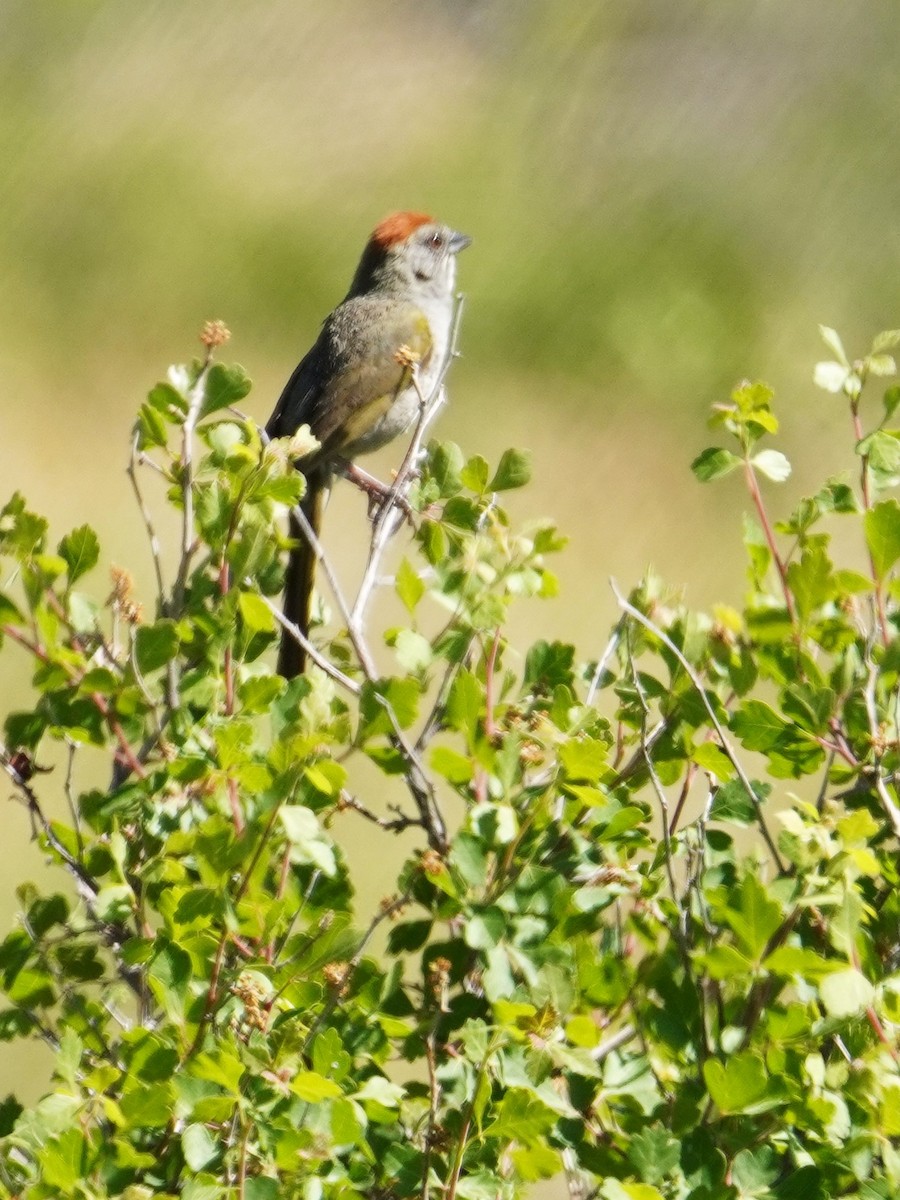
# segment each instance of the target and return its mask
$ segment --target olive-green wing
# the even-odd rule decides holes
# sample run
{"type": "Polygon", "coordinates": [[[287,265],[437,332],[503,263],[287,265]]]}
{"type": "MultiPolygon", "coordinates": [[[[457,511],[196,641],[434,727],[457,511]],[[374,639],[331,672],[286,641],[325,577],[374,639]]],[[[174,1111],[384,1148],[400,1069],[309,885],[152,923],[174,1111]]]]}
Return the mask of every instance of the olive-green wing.
{"type": "Polygon", "coordinates": [[[316,343],[294,371],[266,427],[270,436],[287,436],[306,423],[322,445],[315,459],[339,456],[342,446],[354,443],[386,413],[399,392],[410,383],[410,360],[426,365],[432,353],[432,339],[427,318],[417,307],[376,295],[356,297],[343,303],[327,320],[316,343]]]}

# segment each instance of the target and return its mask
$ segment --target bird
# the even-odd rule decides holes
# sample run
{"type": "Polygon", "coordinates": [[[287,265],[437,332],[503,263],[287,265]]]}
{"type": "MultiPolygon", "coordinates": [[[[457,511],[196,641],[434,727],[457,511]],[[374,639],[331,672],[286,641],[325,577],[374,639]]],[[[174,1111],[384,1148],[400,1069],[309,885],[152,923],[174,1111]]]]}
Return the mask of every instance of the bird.
{"type": "MultiPolygon", "coordinates": [[[[306,490],[300,502],[302,513],[318,538],[325,504],[335,475],[348,472],[357,456],[376,450],[412,427],[420,410],[420,395],[428,399],[439,381],[450,353],[458,255],[472,239],[422,212],[402,211],[390,214],[377,225],[368,240],[345,298],[324,320],[318,338],[290,376],[265,428],[269,438],[291,437],[306,424],[319,445],[294,463],[306,478],[306,490]]],[[[299,521],[292,513],[288,529],[295,543],[290,553],[285,583],[284,616],[308,638],[316,557],[299,521]]],[[[305,672],[306,652],[298,640],[283,626],[277,669],[288,680],[305,672]]]]}

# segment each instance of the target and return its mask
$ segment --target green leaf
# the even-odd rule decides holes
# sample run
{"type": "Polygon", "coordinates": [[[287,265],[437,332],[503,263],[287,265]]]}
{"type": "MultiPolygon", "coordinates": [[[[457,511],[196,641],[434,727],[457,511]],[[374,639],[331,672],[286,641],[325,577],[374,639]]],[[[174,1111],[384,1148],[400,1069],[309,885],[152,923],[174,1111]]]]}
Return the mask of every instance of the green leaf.
{"type": "Polygon", "coordinates": [[[716,980],[737,979],[752,973],[754,964],[730,945],[724,944],[715,947],[697,956],[697,960],[709,974],[711,978],[716,980]]]}
{"type": "Polygon", "coordinates": [[[743,703],[733,716],[731,722],[731,729],[747,749],[764,752],[772,748],[787,728],[787,724],[767,703],[756,700],[748,700],[743,703]]]}
{"type": "Polygon", "coordinates": [[[459,446],[452,442],[432,442],[429,447],[428,465],[431,475],[438,485],[441,497],[452,496],[459,492],[461,485],[461,473],[464,463],[464,456],[459,446]]]}
{"type": "Polygon", "coordinates": [[[778,902],[771,898],[755,874],[749,873],[744,877],[737,895],[732,894],[732,901],[722,912],[722,917],[734,931],[737,937],[747,952],[754,960],[759,959],[771,937],[781,924],[782,918],[781,908],[778,902]]]}
{"type": "Polygon", "coordinates": [[[405,556],[401,561],[395,576],[395,588],[398,597],[412,615],[426,591],[425,585],[419,575],[405,556]]]}
{"type": "Polygon", "coordinates": [[[824,548],[818,544],[804,550],[799,562],[795,561],[788,566],[787,573],[788,584],[794,597],[799,615],[803,618],[807,618],[817,609],[834,597],[833,565],[824,548]]]}
{"type": "Polygon", "coordinates": [[[398,663],[403,670],[412,673],[416,673],[426,670],[435,657],[429,640],[421,634],[413,630],[403,629],[398,632],[394,641],[394,648],[398,663]]]}
{"type": "Polygon", "coordinates": [[[168,431],[165,417],[152,404],[146,403],[140,407],[136,424],[137,440],[137,449],[144,450],[167,446],[168,431]]]}
{"type": "Polygon", "coordinates": [[[300,805],[284,805],[279,810],[279,817],[283,826],[287,839],[291,846],[291,859],[295,862],[312,864],[322,870],[324,874],[330,877],[335,875],[337,867],[333,845],[323,830],[315,813],[310,809],[300,805]]]}
{"type": "Polygon", "coordinates": [[[429,760],[432,769],[455,785],[462,785],[470,782],[474,774],[473,760],[448,747],[442,746],[436,746],[431,752],[429,760]]]}
{"type": "Polygon", "coordinates": [[[246,627],[251,633],[262,632],[267,633],[276,631],[276,621],[271,611],[259,594],[241,591],[238,596],[238,605],[241,616],[246,627]]]}
{"type": "Polygon", "coordinates": [[[654,1184],[662,1181],[679,1165],[681,1152],[681,1142],[673,1136],[669,1130],[658,1124],[640,1130],[632,1135],[628,1144],[627,1157],[642,1180],[647,1183],[654,1184]]]}
{"type": "Polygon", "coordinates": [[[467,734],[473,740],[477,732],[484,701],[484,687],[473,673],[465,669],[461,669],[454,680],[449,693],[446,709],[446,719],[449,727],[467,734]]]}
{"type": "Polygon", "coordinates": [[[253,713],[263,713],[268,711],[273,703],[285,691],[285,680],[279,676],[255,676],[243,680],[238,687],[238,696],[245,712],[253,713]]]}
{"type": "Polygon", "coordinates": [[[567,779],[574,781],[596,782],[605,771],[609,750],[604,743],[591,738],[573,739],[561,744],[559,751],[559,759],[567,779]]]}
{"type": "Polygon", "coordinates": [[[58,546],[58,552],[66,563],[70,584],[95,566],[99,558],[100,546],[97,535],[89,525],[82,525],[63,537],[58,546]]]}
{"type": "Polygon", "coordinates": [[[900,385],[895,384],[885,390],[883,401],[886,416],[890,418],[900,405],[900,385]]]}
{"type": "Polygon", "coordinates": [[[857,454],[866,458],[868,462],[868,468],[877,487],[883,489],[897,485],[900,481],[900,433],[890,430],[878,429],[857,443],[856,449],[857,454]]]}
{"type": "Polygon", "coordinates": [[[150,625],[142,625],[137,628],[135,635],[135,655],[138,667],[142,673],[147,674],[163,666],[177,655],[179,647],[179,638],[175,621],[164,618],[150,625]]]}
{"type": "MultiPolygon", "coordinates": [[[[246,1179],[244,1183],[244,1200],[280,1200],[283,1195],[282,1186],[278,1179],[264,1176],[257,1176],[246,1179]]],[[[219,1200],[218,1194],[215,1200],[219,1200]]]]}
{"type": "Polygon", "coordinates": [[[221,1151],[219,1145],[203,1124],[188,1124],[181,1135],[181,1142],[185,1160],[190,1169],[196,1172],[201,1170],[216,1159],[221,1151]]]}
{"type": "Polygon", "coordinates": [[[408,728],[416,718],[421,692],[418,682],[411,678],[397,678],[364,683],[360,701],[360,713],[363,737],[369,737],[378,734],[388,735],[394,732],[394,725],[391,719],[391,712],[402,730],[408,728]]]}
{"type": "Polygon", "coordinates": [[[475,949],[487,950],[500,943],[503,939],[507,932],[507,919],[502,910],[495,906],[490,906],[471,916],[464,927],[465,943],[475,949]]]}
{"type": "Polygon", "coordinates": [[[223,408],[236,404],[248,394],[251,388],[251,382],[241,366],[227,366],[215,362],[207,371],[204,383],[204,396],[199,416],[204,417],[223,408]]]}
{"type": "MultiPolygon", "coordinates": [[[[755,806],[742,781],[738,779],[734,779],[718,788],[714,795],[710,813],[710,820],[732,823],[741,826],[749,826],[754,824],[757,815],[755,806]]],[[[753,781],[753,791],[761,801],[766,797],[771,789],[770,785],[753,781]]]]}
{"type": "Polygon", "coordinates": [[[479,495],[488,490],[488,483],[490,470],[488,462],[480,454],[470,458],[461,472],[460,477],[463,486],[479,495]]]}
{"type": "Polygon", "coordinates": [[[725,1063],[710,1058],[703,1065],[703,1075],[711,1097],[722,1113],[739,1113],[747,1110],[763,1098],[767,1089],[767,1075],[763,1060],[755,1054],[744,1052],[730,1056],[725,1063]]]}
{"type": "Polygon", "coordinates": [[[318,1103],[324,1100],[340,1097],[343,1093],[339,1084],[313,1071],[299,1071],[291,1077],[291,1090],[303,1100],[309,1103],[318,1103]]]}
{"type": "Polygon", "coordinates": [[[512,449],[508,449],[503,454],[497,469],[488,486],[489,491],[500,491],[518,488],[526,485],[529,481],[532,473],[530,452],[512,449]]]}
{"type": "Polygon", "coordinates": [[[896,374],[896,362],[892,355],[885,354],[871,354],[865,359],[865,364],[870,374],[884,377],[896,374]]]}
{"type": "Polygon", "coordinates": [[[484,1130],[484,1137],[506,1141],[513,1140],[529,1145],[534,1144],[552,1129],[557,1120],[557,1114],[534,1094],[520,1087],[511,1087],[497,1105],[497,1116],[484,1130]]]}
{"type": "Polygon", "coordinates": [[[352,1101],[345,1099],[336,1099],[331,1108],[331,1135],[334,1141],[338,1146],[349,1145],[355,1145],[362,1142],[364,1137],[364,1128],[359,1116],[357,1108],[352,1101]]]}
{"type": "Polygon", "coordinates": [[[820,981],[819,990],[823,1005],[830,1016],[840,1018],[854,1016],[862,1013],[872,1005],[874,994],[873,986],[859,970],[848,969],[827,975],[820,981]]]}
{"type": "Polygon", "coordinates": [[[691,469],[699,481],[708,482],[724,476],[732,472],[742,464],[741,458],[735,454],[723,448],[715,447],[710,447],[701,452],[691,464],[691,469]]]}
{"type": "Polygon", "coordinates": [[[900,504],[896,499],[890,498],[879,502],[865,514],[864,523],[866,538],[877,578],[882,581],[900,557],[900,504]]]}
{"type": "Polygon", "coordinates": [[[721,748],[711,741],[707,741],[693,748],[691,755],[692,760],[704,770],[710,773],[723,783],[732,779],[735,773],[735,769],[731,761],[721,748]]]}

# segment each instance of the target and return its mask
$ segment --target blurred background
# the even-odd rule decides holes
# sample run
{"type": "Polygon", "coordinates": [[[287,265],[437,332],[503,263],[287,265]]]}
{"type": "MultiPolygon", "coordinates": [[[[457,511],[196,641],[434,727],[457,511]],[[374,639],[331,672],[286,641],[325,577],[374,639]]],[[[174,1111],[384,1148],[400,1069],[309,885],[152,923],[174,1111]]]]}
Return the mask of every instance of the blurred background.
{"type": "MultiPolygon", "coordinates": [[[[552,515],[573,542],[559,563],[562,599],[532,605],[521,619],[524,633],[573,639],[585,658],[599,652],[614,614],[607,576],[629,587],[650,563],[696,607],[743,594],[740,517],[744,504],[737,479],[702,489],[688,463],[710,439],[704,424],[709,408],[746,375],[772,383],[795,476],[772,501],[777,514],[826,474],[854,466],[845,411],[811,384],[820,321],[840,329],[851,354],[864,352],[874,331],[900,325],[897,24],[891,0],[759,0],[746,4],[505,0],[244,0],[240,3],[3,0],[0,10],[0,493],[21,489],[59,534],[87,520],[99,530],[108,564],[129,565],[150,597],[151,565],[124,471],[136,406],[169,364],[193,356],[204,319],[222,318],[234,335],[221,357],[242,363],[256,382],[246,409],[263,421],[326,312],[342,298],[370,228],[392,208],[425,209],[474,237],[459,266],[466,302],[460,348],[438,434],[493,460],[509,444],[533,449],[536,481],[511,504],[518,518],[552,515]]],[[[42,872],[24,812],[10,803],[3,816],[9,851],[0,875],[0,929],[13,920],[12,884],[42,872]]],[[[342,560],[355,561],[364,532],[359,497],[342,488],[327,532],[342,560]]],[[[29,675],[11,647],[0,666],[3,714],[21,703],[29,675]]],[[[389,452],[370,466],[385,471],[396,457],[389,452]]]]}

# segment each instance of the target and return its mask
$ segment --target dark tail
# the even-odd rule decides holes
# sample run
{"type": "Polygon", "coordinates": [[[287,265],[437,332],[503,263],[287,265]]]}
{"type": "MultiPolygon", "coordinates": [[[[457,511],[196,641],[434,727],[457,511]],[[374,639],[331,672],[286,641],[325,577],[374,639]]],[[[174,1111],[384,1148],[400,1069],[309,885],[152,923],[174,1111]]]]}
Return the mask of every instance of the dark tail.
{"type": "MultiPolygon", "coordinates": [[[[291,513],[289,528],[290,535],[298,544],[290,552],[284,595],[284,616],[296,626],[306,638],[309,634],[315,576],[316,556],[304,533],[299,520],[291,513]]],[[[301,502],[300,507],[317,538],[321,527],[322,514],[328,489],[326,481],[316,470],[307,477],[307,490],[301,502]]],[[[304,673],[307,657],[304,649],[288,630],[282,629],[277,670],[287,680],[304,673]]]]}

